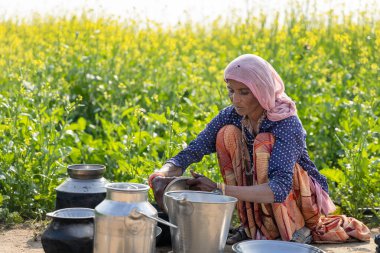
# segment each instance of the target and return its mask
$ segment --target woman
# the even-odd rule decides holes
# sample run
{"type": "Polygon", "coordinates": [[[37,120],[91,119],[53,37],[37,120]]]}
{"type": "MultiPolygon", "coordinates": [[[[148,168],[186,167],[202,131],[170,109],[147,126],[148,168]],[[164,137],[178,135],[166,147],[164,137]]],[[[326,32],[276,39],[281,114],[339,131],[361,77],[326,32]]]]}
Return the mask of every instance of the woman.
{"type": "Polygon", "coordinates": [[[200,161],[204,155],[216,152],[224,183],[216,183],[201,175],[192,172],[194,179],[188,180],[189,185],[204,191],[220,190],[223,194],[238,198],[238,210],[241,226],[232,233],[226,242],[230,244],[249,238],[256,239],[274,239],[291,240],[300,242],[321,241],[346,241],[352,237],[362,240],[369,240],[370,234],[368,228],[357,220],[343,216],[323,217],[335,209],[334,205],[328,195],[328,186],[325,177],[319,173],[307,152],[305,140],[305,132],[297,115],[295,103],[285,94],[283,81],[270,64],[259,56],[247,54],[234,59],[225,69],[224,78],[232,105],[222,110],[206,127],[188,147],[169,160],[164,166],[149,177],[149,182],[153,187],[157,202],[161,203],[163,190],[172,177],[181,175],[190,164],[200,161]],[[349,224],[351,233],[345,232],[344,223],[349,224]],[[331,226],[332,221],[335,225],[331,226]]]}

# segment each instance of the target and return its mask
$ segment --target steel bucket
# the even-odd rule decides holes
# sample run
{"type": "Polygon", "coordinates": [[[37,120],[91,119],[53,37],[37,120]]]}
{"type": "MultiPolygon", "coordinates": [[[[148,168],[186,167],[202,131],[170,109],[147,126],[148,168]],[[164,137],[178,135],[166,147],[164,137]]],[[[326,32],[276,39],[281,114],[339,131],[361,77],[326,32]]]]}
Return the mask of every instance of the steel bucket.
{"type": "Polygon", "coordinates": [[[149,186],[141,184],[131,183],[111,183],[106,185],[107,192],[106,199],[95,208],[95,225],[94,248],[94,253],[154,253],[156,244],[155,238],[162,230],[156,227],[158,221],[173,226],[172,224],[158,218],[156,209],[148,202],[148,194],[149,186]]]}
{"type": "Polygon", "coordinates": [[[171,228],[171,234],[172,248],[174,253],[193,253],[206,252],[210,253],[223,252],[226,242],[232,216],[237,200],[236,198],[228,196],[214,194],[209,192],[191,191],[176,191],[166,192],[164,196],[164,203],[168,209],[170,223],[177,225],[178,229],[171,228]]]}

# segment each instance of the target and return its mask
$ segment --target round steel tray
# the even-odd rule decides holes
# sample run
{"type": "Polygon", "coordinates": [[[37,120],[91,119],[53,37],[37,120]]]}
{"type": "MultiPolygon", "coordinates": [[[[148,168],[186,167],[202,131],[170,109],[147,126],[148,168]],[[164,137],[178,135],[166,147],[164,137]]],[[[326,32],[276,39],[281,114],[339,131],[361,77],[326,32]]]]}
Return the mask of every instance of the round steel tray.
{"type": "Polygon", "coordinates": [[[313,246],[307,244],[303,244],[294,242],[281,241],[273,240],[247,240],[249,241],[244,241],[234,244],[232,247],[233,251],[239,253],[325,253],[325,251],[313,246]]]}

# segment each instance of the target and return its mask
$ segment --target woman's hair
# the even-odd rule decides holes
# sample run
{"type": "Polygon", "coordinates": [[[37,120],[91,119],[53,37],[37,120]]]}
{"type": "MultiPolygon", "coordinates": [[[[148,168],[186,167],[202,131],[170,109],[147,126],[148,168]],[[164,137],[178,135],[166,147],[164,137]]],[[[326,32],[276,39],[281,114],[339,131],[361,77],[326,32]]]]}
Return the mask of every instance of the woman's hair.
{"type": "Polygon", "coordinates": [[[231,79],[242,83],[248,87],[253,94],[258,100],[260,104],[267,112],[268,119],[272,121],[278,121],[297,114],[295,103],[288,97],[284,91],[285,89],[284,84],[281,78],[271,65],[266,60],[256,55],[250,54],[246,54],[238,57],[228,64],[224,72],[224,81],[231,80],[231,79]]]}

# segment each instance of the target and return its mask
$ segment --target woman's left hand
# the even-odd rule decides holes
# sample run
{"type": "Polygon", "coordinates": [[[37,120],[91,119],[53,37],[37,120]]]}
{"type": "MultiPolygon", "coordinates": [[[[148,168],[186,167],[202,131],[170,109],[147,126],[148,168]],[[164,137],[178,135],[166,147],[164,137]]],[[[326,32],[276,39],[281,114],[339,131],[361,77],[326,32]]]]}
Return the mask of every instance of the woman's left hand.
{"type": "Polygon", "coordinates": [[[193,177],[193,179],[191,179],[187,180],[187,184],[191,187],[189,188],[198,189],[201,191],[212,191],[216,189],[217,188],[217,184],[208,178],[191,170],[192,171],[190,171],[193,177]]]}

